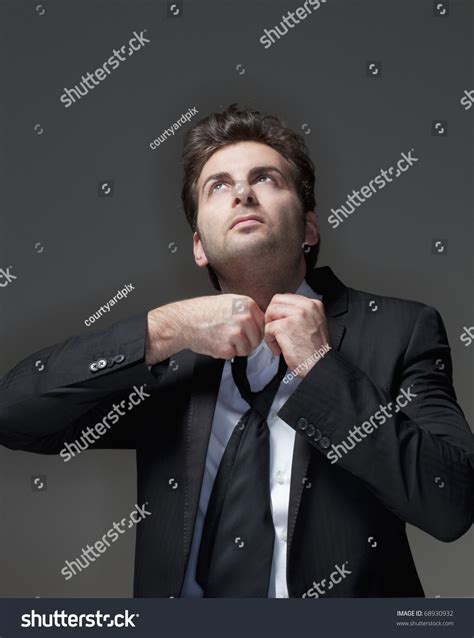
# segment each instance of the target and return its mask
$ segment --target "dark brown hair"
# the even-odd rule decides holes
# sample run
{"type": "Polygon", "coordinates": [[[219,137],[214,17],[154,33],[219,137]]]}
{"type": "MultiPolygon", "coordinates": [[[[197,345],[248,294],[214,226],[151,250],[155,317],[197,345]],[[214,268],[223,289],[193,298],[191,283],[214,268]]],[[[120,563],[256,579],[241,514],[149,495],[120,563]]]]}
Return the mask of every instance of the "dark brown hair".
{"type": "MultiPolygon", "coordinates": [[[[196,187],[198,179],[205,164],[214,152],[227,145],[243,141],[252,141],[266,144],[281,154],[291,165],[297,194],[303,206],[304,214],[315,209],[316,203],[314,192],[315,181],[314,166],[303,138],[287,127],[275,115],[262,115],[259,111],[246,109],[234,103],[221,112],[212,113],[200,121],[186,133],[182,157],[184,174],[181,197],[186,218],[193,231],[197,231],[198,200],[196,187]]],[[[305,256],[307,271],[315,266],[319,248],[319,244],[305,249],[305,256]]],[[[208,265],[208,270],[211,281],[216,290],[221,290],[217,277],[212,268],[208,265]]]]}

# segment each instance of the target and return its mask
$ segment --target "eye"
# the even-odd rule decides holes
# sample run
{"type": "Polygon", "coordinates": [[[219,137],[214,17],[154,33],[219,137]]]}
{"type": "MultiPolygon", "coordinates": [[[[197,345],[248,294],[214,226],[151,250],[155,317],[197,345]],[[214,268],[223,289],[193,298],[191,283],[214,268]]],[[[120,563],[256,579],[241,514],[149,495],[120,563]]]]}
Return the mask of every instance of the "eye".
{"type": "Polygon", "coordinates": [[[224,185],[224,182],[220,181],[222,182],[217,182],[211,185],[210,189],[209,190],[210,193],[217,192],[222,189],[216,189],[217,186],[221,186],[224,185]]]}
{"type": "Polygon", "coordinates": [[[274,176],[272,176],[268,174],[260,174],[257,179],[257,181],[260,181],[261,178],[268,178],[272,181],[275,181],[273,177],[274,176]]]}

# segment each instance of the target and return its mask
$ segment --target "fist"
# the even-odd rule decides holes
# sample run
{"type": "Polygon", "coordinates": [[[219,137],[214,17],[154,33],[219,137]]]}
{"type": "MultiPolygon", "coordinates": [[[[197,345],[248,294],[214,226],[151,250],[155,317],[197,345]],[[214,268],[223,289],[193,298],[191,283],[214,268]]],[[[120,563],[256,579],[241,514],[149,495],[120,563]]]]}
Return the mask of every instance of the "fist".
{"type": "Polygon", "coordinates": [[[265,339],[269,347],[275,355],[283,354],[289,370],[303,378],[318,361],[318,351],[325,346],[329,349],[331,348],[329,330],[322,301],[291,293],[275,294],[265,312],[265,339]]]}

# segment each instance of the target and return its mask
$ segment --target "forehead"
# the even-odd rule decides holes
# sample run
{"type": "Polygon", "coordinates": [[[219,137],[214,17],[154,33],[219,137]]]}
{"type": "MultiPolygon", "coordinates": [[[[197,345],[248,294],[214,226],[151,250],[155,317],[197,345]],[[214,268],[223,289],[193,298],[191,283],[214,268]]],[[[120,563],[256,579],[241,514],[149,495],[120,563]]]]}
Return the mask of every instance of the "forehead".
{"type": "Polygon", "coordinates": [[[285,174],[289,174],[291,170],[291,166],[278,151],[265,144],[251,141],[244,141],[225,146],[214,153],[204,165],[197,183],[198,187],[205,181],[208,176],[218,172],[228,172],[237,179],[241,179],[247,176],[247,174],[254,166],[263,165],[273,165],[278,168],[285,174]]]}

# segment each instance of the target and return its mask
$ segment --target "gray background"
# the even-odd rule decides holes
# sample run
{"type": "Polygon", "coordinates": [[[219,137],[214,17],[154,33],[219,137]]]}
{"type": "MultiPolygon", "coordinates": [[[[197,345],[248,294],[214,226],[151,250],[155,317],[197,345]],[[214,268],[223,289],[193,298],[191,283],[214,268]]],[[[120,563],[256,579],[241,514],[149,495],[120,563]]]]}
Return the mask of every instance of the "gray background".
{"type": "MultiPolygon", "coordinates": [[[[168,17],[168,1],[58,1],[30,2],[0,1],[1,49],[0,268],[10,266],[17,279],[0,291],[0,376],[29,353],[86,330],[83,321],[130,281],[136,289],[96,323],[98,328],[169,301],[213,292],[205,271],[193,265],[191,234],[180,205],[182,139],[186,129],[210,112],[235,101],[282,117],[286,124],[304,134],[316,167],[316,192],[323,242],[319,265],[329,264],[345,284],[376,293],[418,300],[438,308],[444,318],[452,348],[456,390],[467,419],[472,423],[473,345],[466,347],[459,338],[464,326],[472,325],[472,112],[459,105],[465,89],[472,88],[472,2],[450,1],[449,16],[435,17],[431,0],[330,0],[266,51],[258,41],[264,30],[279,23],[283,14],[303,5],[303,1],[185,1],[180,17],[168,17]],[[419,162],[393,183],[380,190],[336,230],[326,221],[331,208],[343,204],[349,191],[362,186],[412,147],[419,162]],[[114,50],[144,28],[150,42],[68,110],[58,101],[62,91],[105,62],[114,50]],[[154,151],[147,145],[194,105],[200,113],[154,151]],[[372,78],[365,75],[367,60],[382,61],[382,77],[372,78]],[[98,183],[114,178],[114,196],[98,198],[98,183]],[[439,119],[448,121],[448,136],[432,135],[432,122],[439,119]],[[449,240],[444,254],[432,254],[432,241],[441,238],[449,240]]],[[[134,531],[130,531],[87,570],[65,583],[59,569],[131,510],[135,502],[135,453],[126,451],[85,452],[66,465],[60,458],[0,449],[0,596],[130,596],[132,592],[134,531]],[[47,475],[47,491],[32,492],[30,480],[35,474],[47,475]]],[[[473,530],[457,542],[444,544],[411,527],[408,535],[427,596],[474,596],[472,566],[473,530]]]]}

